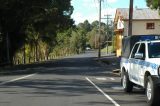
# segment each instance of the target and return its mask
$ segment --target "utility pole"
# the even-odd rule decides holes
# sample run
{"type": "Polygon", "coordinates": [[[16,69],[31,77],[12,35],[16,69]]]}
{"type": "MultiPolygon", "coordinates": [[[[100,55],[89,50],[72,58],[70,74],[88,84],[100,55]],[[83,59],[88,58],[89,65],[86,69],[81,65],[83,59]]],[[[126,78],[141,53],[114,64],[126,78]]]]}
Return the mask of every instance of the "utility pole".
{"type": "Polygon", "coordinates": [[[99,45],[98,50],[98,57],[100,60],[101,56],[101,0],[99,0],[99,39],[98,40],[99,44],[98,47],[99,45]]]}
{"type": "Polygon", "coordinates": [[[109,30],[109,20],[113,18],[109,18],[112,16],[110,15],[104,15],[108,18],[100,18],[103,19],[107,19],[107,55],[109,50],[108,49],[109,43],[108,45],[109,41],[109,32],[108,34],[109,30]]]}
{"type": "Polygon", "coordinates": [[[107,55],[109,50],[108,49],[109,43],[108,45],[109,37],[109,32],[108,34],[109,30],[109,19],[111,19],[110,16],[112,15],[106,15],[107,17],[107,55]]]}
{"type": "Polygon", "coordinates": [[[132,28],[133,14],[133,0],[130,0],[129,14],[129,18],[128,31],[128,36],[132,36],[132,28]]]}
{"type": "MultiPolygon", "coordinates": [[[[111,21],[111,30],[112,42],[112,46],[113,48],[111,49],[114,50],[115,47],[113,35],[114,35],[114,23],[115,22],[111,21]]],[[[113,51],[112,51],[112,52],[113,52],[113,51]]]]}

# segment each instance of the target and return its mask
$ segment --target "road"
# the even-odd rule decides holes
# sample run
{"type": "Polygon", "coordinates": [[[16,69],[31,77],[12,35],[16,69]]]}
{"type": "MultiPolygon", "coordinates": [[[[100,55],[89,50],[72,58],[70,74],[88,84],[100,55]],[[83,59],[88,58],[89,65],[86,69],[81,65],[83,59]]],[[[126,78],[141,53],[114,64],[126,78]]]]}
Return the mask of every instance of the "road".
{"type": "Polygon", "coordinates": [[[102,64],[96,61],[97,52],[90,51],[80,55],[73,56],[58,60],[54,61],[45,62],[35,66],[35,67],[23,69],[24,70],[31,70],[33,73],[25,73],[10,75],[0,76],[0,106],[146,106],[145,97],[143,90],[136,88],[134,89],[133,93],[128,94],[124,93],[120,84],[120,77],[116,75],[112,74],[112,70],[115,64],[102,65],[102,64]]]}

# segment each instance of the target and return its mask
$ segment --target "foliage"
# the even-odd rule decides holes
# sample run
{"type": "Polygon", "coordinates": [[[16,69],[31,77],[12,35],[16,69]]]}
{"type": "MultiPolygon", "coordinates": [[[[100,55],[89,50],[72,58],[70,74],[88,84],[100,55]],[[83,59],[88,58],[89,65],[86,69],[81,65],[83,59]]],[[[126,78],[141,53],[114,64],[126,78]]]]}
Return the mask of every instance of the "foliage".
{"type": "MultiPolygon", "coordinates": [[[[91,26],[91,32],[90,30],[87,34],[87,38],[89,43],[92,48],[97,49],[98,48],[99,40],[99,22],[97,21],[93,21],[95,22],[92,22],[90,26],[91,26]]],[[[113,36],[112,32],[112,28],[113,26],[108,25],[108,27],[105,23],[101,23],[101,39],[100,37],[101,41],[102,44],[100,45],[102,45],[106,43],[106,41],[108,41],[112,40],[112,34],[113,36]]]]}
{"type": "Polygon", "coordinates": [[[147,6],[153,9],[157,9],[160,10],[160,1],[158,0],[146,0],[147,4],[147,6]]]}
{"type": "Polygon", "coordinates": [[[106,47],[101,50],[101,52],[106,53],[106,55],[108,50],[108,53],[113,53],[114,51],[114,47],[112,46],[108,46],[108,48],[106,47]]]}
{"type": "Polygon", "coordinates": [[[74,53],[80,53],[84,51],[85,50],[86,42],[86,36],[82,30],[77,30],[79,31],[72,31],[72,34],[70,42],[71,44],[71,49],[72,49],[74,53]]]}
{"type": "Polygon", "coordinates": [[[91,47],[92,48],[93,48],[97,49],[98,47],[98,39],[99,35],[98,34],[98,30],[94,28],[93,30],[87,33],[87,39],[91,47]]]}
{"type": "Polygon", "coordinates": [[[79,23],[77,26],[78,29],[83,30],[85,34],[90,31],[91,31],[91,26],[89,22],[87,21],[89,20],[85,20],[83,23],[79,23]]]}
{"type": "Polygon", "coordinates": [[[77,29],[73,28],[69,29],[63,32],[58,33],[56,38],[57,42],[57,44],[55,48],[54,47],[52,55],[53,54],[55,56],[62,56],[76,53],[80,53],[84,51],[85,50],[86,40],[86,36],[84,30],[77,29]]]}
{"type": "MultiPolygon", "coordinates": [[[[56,35],[57,31],[62,31],[65,29],[67,29],[73,25],[73,21],[70,17],[73,11],[73,6],[72,8],[70,1],[72,0],[0,0],[0,15],[1,13],[0,22],[0,31],[2,34],[3,39],[6,39],[9,41],[10,51],[10,56],[11,62],[16,51],[23,47],[25,45],[25,41],[28,35],[25,33],[28,28],[28,26],[32,26],[40,39],[48,44],[54,44],[55,35],[56,35]],[[6,35],[8,35],[8,40],[6,35]]],[[[4,49],[2,49],[6,47],[6,40],[3,40],[1,44],[5,45],[0,48],[0,51],[4,51],[0,53],[0,57],[6,53],[4,49]]]]}
{"type": "Polygon", "coordinates": [[[59,32],[57,35],[56,39],[57,45],[56,45],[54,49],[53,47],[52,54],[54,57],[60,56],[63,56],[71,54],[70,45],[70,40],[72,29],[69,29],[62,32],[59,32]]]}
{"type": "MultiPolygon", "coordinates": [[[[69,55],[74,54],[76,54],[84,52],[86,47],[90,47],[95,49],[98,48],[99,28],[98,30],[99,23],[97,20],[90,24],[86,19],[83,23],[78,24],[76,27],[69,27],[69,25],[66,27],[62,26],[60,26],[65,28],[58,28],[60,24],[49,22],[47,25],[45,19],[41,19],[45,21],[44,26],[40,23],[44,21],[36,20],[36,22],[32,21],[32,23],[26,24],[25,29],[23,33],[23,42],[20,43],[21,46],[17,45],[20,47],[16,49],[16,53],[14,56],[14,63],[18,64],[35,62],[36,61],[41,61],[55,58],[69,55]]],[[[105,43],[107,39],[111,39],[112,38],[111,29],[113,27],[108,26],[104,23],[101,23],[102,28],[101,31],[101,43],[105,43]],[[109,38],[107,38],[106,33],[107,30],[108,32],[109,38]]],[[[37,19],[39,18],[34,18],[37,19]]],[[[16,35],[19,36],[21,35],[16,35]]]]}

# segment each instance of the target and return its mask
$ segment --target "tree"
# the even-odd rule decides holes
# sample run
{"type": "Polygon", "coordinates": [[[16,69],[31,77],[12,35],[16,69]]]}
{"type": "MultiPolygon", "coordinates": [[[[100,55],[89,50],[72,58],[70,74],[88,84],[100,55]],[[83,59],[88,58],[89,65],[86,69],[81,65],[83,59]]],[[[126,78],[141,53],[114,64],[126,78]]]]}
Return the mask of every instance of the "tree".
{"type": "Polygon", "coordinates": [[[25,41],[26,41],[27,44],[30,45],[31,51],[35,51],[34,52],[35,61],[38,61],[38,45],[41,40],[40,35],[38,32],[36,32],[34,28],[32,27],[34,26],[28,26],[28,27],[26,31],[27,36],[25,41]]]}
{"type": "Polygon", "coordinates": [[[88,32],[91,31],[91,26],[89,22],[87,21],[89,20],[85,20],[83,23],[79,23],[77,27],[77,28],[85,31],[86,34],[88,32]]]}
{"type": "MultiPolygon", "coordinates": [[[[72,7],[70,2],[71,0],[22,0],[0,0],[0,31],[3,35],[1,36],[5,39],[7,38],[6,35],[10,36],[8,40],[10,45],[9,47],[10,49],[10,59],[12,62],[12,59],[17,50],[21,48],[24,44],[27,36],[25,32],[28,26],[28,25],[32,25],[41,38],[48,43],[52,42],[52,40],[54,38],[53,35],[55,36],[57,32],[57,31],[61,31],[68,28],[72,26],[74,22],[73,21],[70,17],[73,11],[73,7],[72,7]],[[51,40],[47,40],[51,38],[50,35],[52,35],[52,38],[51,40]]],[[[3,40],[2,42],[4,46],[3,45],[0,49],[1,52],[0,57],[4,56],[6,53],[4,49],[5,48],[6,40],[3,40]]]]}
{"type": "Polygon", "coordinates": [[[91,24],[92,29],[95,28],[97,28],[98,30],[99,26],[99,21],[93,21],[91,24]]]}
{"type": "Polygon", "coordinates": [[[87,38],[89,45],[90,43],[91,48],[97,49],[98,47],[98,31],[95,27],[94,29],[91,30],[93,31],[88,32],[87,34],[87,38]]]}
{"type": "MultiPolygon", "coordinates": [[[[71,50],[70,45],[70,41],[72,30],[72,28],[69,29],[62,32],[59,32],[57,35],[56,40],[57,44],[56,47],[61,49],[57,50],[56,48],[56,52],[58,52],[62,54],[60,55],[65,55],[70,54],[71,50]]],[[[54,48],[53,50],[55,50],[54,48]]]]}
{"type": "Polygon", "coordinates": [[[147,6],[153,9],[157,9],[160,10],[160,1],[158,0],[146,0],[147,4],[147,6]]]}
{"type": "Polygon", "coordinates": [[[74,53],[79,53],[80,45],[80,37],[77,33],[76,31],[72,31],[72,35],[70,41],[70,42],[72,45],[71,44],[71,49],[72,49],[74,53]]]}

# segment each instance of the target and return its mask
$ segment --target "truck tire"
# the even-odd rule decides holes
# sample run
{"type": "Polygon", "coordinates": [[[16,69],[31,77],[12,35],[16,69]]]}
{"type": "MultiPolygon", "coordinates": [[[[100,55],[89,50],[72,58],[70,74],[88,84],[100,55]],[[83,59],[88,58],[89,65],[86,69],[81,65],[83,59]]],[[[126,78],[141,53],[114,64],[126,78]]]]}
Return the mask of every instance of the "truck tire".
{"type": "Polygon", "coordinates": [[[130,93],[128,92],[132,92],[133,87],[133,83],[129,80],[129,77],[127,72],[124,72],[123,76],[122,77],[122,84],[124,91],[130,93]]]}
{"type": "Polygon", "coordinates": [[[160,104],[160,100],[159,102],[160,98],[160,92],[158,88],[154,83],[151,77],[152,76],[148,76],[146,84],[146,93],[147,103],[151,106],[159,106],[160,104]]]}

